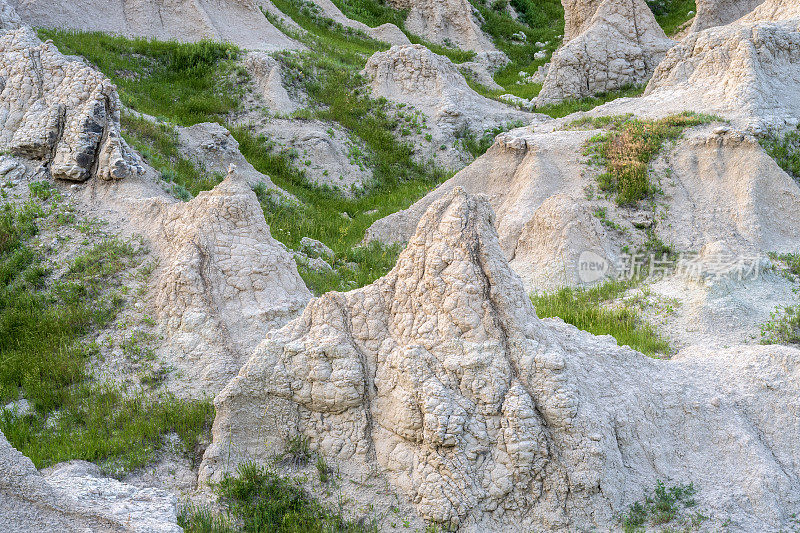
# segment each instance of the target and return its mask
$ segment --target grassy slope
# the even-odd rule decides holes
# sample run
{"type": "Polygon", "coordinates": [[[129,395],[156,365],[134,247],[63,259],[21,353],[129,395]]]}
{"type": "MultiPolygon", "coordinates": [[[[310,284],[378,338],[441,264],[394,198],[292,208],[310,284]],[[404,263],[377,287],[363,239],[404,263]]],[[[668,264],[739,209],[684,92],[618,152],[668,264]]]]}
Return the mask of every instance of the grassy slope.
{"type": "Polygon", "coordinates": [[[41,468],[61,461],[80,459],[98,462],[108,472],[118,474],[146,464],[161,446],[164,435],[174,431],[180,435],[187,452],[192,453],[201,433],[214,415],[210,403],[181,402],[170,396],[154,396],[135,391],[123,391],[114,386],[97,382],[87,370],[87,363],[97,355],[98,347],[89,341],[93,332],[110,325],[128,297],[125,284],[132,268],[144,276],[147,268],[140,265],[141,247],[136,242],[121,241],[109,236],[81,245],[81,252],[70,262],[62,279],[50,280],[50,272],[62,265],[51,264],[52,249],[37,241],[41,228],[62,229],[91,227],[78,223],[68,205],[46,182],[31,185],[32,199],[21,206],[6,200],[0,206],[0,405],[24,396],[35,410],[22,418],[8,411],[0,412],[0,428],[11,443],[41,468]]]}

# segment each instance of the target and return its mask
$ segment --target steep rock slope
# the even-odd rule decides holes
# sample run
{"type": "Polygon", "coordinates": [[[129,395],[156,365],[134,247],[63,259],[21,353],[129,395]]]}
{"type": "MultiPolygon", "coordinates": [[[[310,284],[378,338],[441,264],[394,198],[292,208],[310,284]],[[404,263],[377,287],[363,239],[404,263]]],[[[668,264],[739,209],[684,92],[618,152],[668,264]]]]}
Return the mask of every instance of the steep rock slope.
{"type": "Polygon", "coordinates": [[[764,4],[741,21],[691,34],[670,50],[655,72],[641,100],[615,104],[596,112],[607,112],[627,107],[632,111],[667,113],[685,109],[709,113],[717,113],[733,120],[739,125],[757,133],[766,129],[792,127],[800,123],[800,16],[777,22],[762,22],[760,17],[788,15],[792,16],[800,8],[783,5],[782,11],[767,11],[768,5],[764,4]]]}
{"type": "Polygon", "coordinates": [[[554,53],[542,89],[537,98],[537,105],[549,104],[570,98],[582,98],[596,94],[646,82],[668,50],[673,46],[674,42],[668,39],[643,0],[604,0],[588,20],[581,24],[582,31],[573,37],[554,53]]]}
{"type": "Polygon", "coordinates": [[[762,21],[768,21],[775,22],[783,20],[797,19],[800,18],[800,4],[791,0],[765,0],[763,3],[739,20],[740,23],[744,23],[762,21]]]}
{"type": "Polygon", "coordinates": [[[260,11],[257,2],[250,0],[180,0],[169,2],[150,0],[74,0],[67,2],[48,0],[11,0],[24,23],[32,26],[51,28],[66,28],[84,31],[97,31],[122,35],[191,42],[207,39],[231,42],[243,48],[273,51],[300,48],[300,45],[282,33],[270,23],[260,11]]]}
{"type": "Polygon", "coordinates": [[[473,7],[468,0],[388,0],[394,8],[410,10],[405,25],[409,31],[437,44],[446,45],[454,45],[465,50],[471,50],[477,52],[496,51],[495,47],[481,29],[473,14],[473,7]]]}
{"type": "Polygon", "coordinates": [[[116,88],[104,75],[80,61],[61,54],[51,42],[42,43],[30,28],[22,28],[0,35],[0,148],[21,157],[46,163],[53,178],[82,182],[94,176],[104,179],[122,179],[141,171],[133,154],[121,137],[119,122],[120,103],[116,88]]]}
{"type": "Polygon", "coordinates": [[[520,281],[504,260],[488,202],[455,189],[430,206],[394,270],[374,284],[345,294],[331,293],[312,301],[301,317],[268,336],[239,374],[217,398],[213,440],[201,467],[201,479],[215,478],[245,460],[264,461],[290,437],[301,433],[326,457],[385,475],[398,495],[412,502],[421,518],[470,531],[576,530],[615,525],[619,513],[662,478],[695,483],[702,511],[737,528],[775,529],[788,522],[791,511],[800,501],[796,414],[800,385],[800,350],[773,347],[735,348],[725,351],[681,354],[674,361],[657,361],[556,321],[538,319],[520,281]]]}
{"type": "Polygon", "coordinates": [[[764,2],[764,0],[697,0],[697,14],[691,28],[690,32],[698,32],[713,27],[726,25],[736,20],[749,13],[755,8],[764,2]]]}
{"type": "Polygon", "coordinates": [[[202,193],[188,203],[174,203],[160,199],[144,201],[134,214],[134,223],[149,234],[160,258],[151,296],[155,315],[165,337],[162,354],[180,373],[171,387],[182,395],[195,397],[215,394],[234,376],[267,330],[281,326],[300,312],[311,296],[299,275],[292,257],[283,246],[272,238],[259,203],[245,178],[233,172],[212,191],[202,193]]]}
{"type": "MultiPolygon", "coordinates": [[[[623,242],[622,234],[598,223],[597,217],[591,214],[598,208],[605,208],[630,230],[623,239],[631,239],[637,233],[634,226],[636,212],[617,209],[607,201],[586,199],[586,189],[596,186],[597,169],[583,164],[585,142],[600,131],[545,131],[536,134],[521,129],[499,135],[487,153],[406,210],[377,221],[368,231],[366,239],[387,242],[403,242],[408,240],[428,207],[459,186],[473,194],[486,194],[497,214],[497,227],[503,252],[529,288],[548,288],[579,284],[576,262],[583,251],[594,251],[614,263],[623,244],[637,246],[640,242],[623,242]]],[[[702,127],[688,133],[668,152],[670,179],[659,184],[664,189],[665,217],[655,228],[657,235],[680,251],[697,251],[707,244],[722,240],[734,251],[791,251],[800,247],[800,188],[763,150],[755,139],[733,130],[715,134],[713,127],[702,127]]]]}
{"type": "Polygon", "coordinates": [[[54,468],[47,478],[41,475],[30,460],[12,447],[0,431],[0,523],[5,533],[39,533],[46,531],[109,533],[178,533],[183,530],[177,525],[177,498],[163,491],[151,489],[138,489],[115,480],[98,477],[97,468],[77,470],[73,464],[54,468]]]}
{"type": "Polygon", "coordinates": [[[448,58],[435,54],[420,44],[401,47],[393,47],[388,51],[375,53],[368,61],[363,72],[369,80],[373,97],[413,106],[427,115],[432,122],[435,145],[440,141],[448,143],[452,142],[457,133],[466,129],[481,136],[485,130],[519,121],[525,123],[545,121],[548,117],[527,113],[482,96],[470,88],[463,76],[448,58]]]}

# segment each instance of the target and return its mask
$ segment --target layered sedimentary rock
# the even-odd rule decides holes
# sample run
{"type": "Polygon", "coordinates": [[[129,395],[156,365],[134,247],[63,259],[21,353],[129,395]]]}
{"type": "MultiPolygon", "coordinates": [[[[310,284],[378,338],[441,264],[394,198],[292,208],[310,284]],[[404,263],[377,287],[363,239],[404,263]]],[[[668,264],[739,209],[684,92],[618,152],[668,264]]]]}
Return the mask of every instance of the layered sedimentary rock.
{"type": "Polygon", "coordinates": [[[645,83],[674,42],[668,39],[643,0],[604,0],[587,21],[580,24],[581,31],[573,37],[554,53],[541,91],[537,99],[537,105],[543,105],[571,98],[581,98],[608,91],[645,83]]]}
{"type": "Polygon", "coordinates": [[[233,172],[222,183],[210,191],[201,193],[190,202],[176,204],[157,199],[139,209],[139,226],[147,228],[160,259],[152,294],[155,317],[164,333],[164,358],[179,371],[172,387],[183,396],[214,395],[232,378],[267,331],[281,326],[300,312],[310,298],[310,294],[298,273],[293,258],[282,245],[272,238],[258,200],[244,178],[233,172]]]}
{"type": "Polygon", "coordinates": [[[243,48],[273,51],[300,48],[300,45],[274,27],[259,10],[258,3],[252,0],[180,0],[168,2],[153,0],[73,0],[66,2],[51,0],[11,0],[24,23],[29,26],[113,33],[133,37],[147,37],[162,40],[176,40],[184,42],[193,42],[205,39],[228,41],[243,48]]]}
{"type": "Polygon", "coordinates": [[[63,56],[51,42],[42,43],[33,31],[26,27],[0,35],[0,149],[7,150],[18,156],[47,163],[52,177],[74,181],[84,181],[94,176],[104,179],[122,179],[140,171],[137,160],[120,135],[119,116],[120,104],[116,88],[104,75],[80,61],[63,56]]]}
{"type": "Polygon", "coordinates": [[[800,4],[792,0],[766,0],[738,21],[740,23],[759,22],[757,21],[768,22],[775,22],[783,20],[800,19],[800,4]]]}
{"type": "Polygon", "coordinates": [[[178,533],[182,531],[177,522],[177,498],[163,490],[140,489],[115,480],[101,477],[96,466],[80,462],[54,467],[46,478],[36,470],[32,462],[9,444],[4,435],[0,432],[0,524],[4,533],[39,533],[48,531],[107,533],[178,533]]]}
{"type": "Polygon", "coordinates": [[[591,22],[590,22],[603,0],[560,0],[564,9],[565,26],[563,39],[563,43],[567,43],[587,29],[591,22]]]}
{"type": "Polygon", "coordinates": [[[692,33],[712,27],[726,25],[742,17],[764,2],[764,0],[697,0],[697,14],[691,28],[692,33]]]}
{"type": "Polygon", "coordinates": [[[794,18],[779,20],[784,16],[791,17],[800,7],[765,3],[741,21],[691,34],[669,51],[654,73],[642,101],[631,107],[666,112],[684,109],[719,114],[734,120],[742,126],[757,132],[775,128],[781,129],[797,125],[800,119],[800,13],[794,18]],[[774,17],[779,22],[762,22],[762,18],[774,17]]]}
{"type": "Polygon", "coordinates": [[[391,45],[405,45],[410,44],[408,37],[394,24],[385,24],[372,28],[361,22],[351,19],[344,15],[338,7],[330,0],[312,0],[314,4],[320,8],[322,15],[345,27],[354,29],[362,32],[376,39],[387,43],[391,45]]]}
{"type": "Polygon", "coordinates": [[[513,108],[481,96],[469,87],[463,76],[448,58],[435,54],[420,44],[400,47],[392,47],[389,51],[375,53],[368,61],[363,72],[369,79],[373,97],[413,106],[427,115],[435,128],[433,132],[435,138],[452,141],[457,131],[468,130],[480,135],[487,129],[519,121],[526,123],[538,120],[542,117],[513,108]]]}
{"type": "Polygon", "coordinates": [[[489,203],[455,188],[430,206],[394,270],[371,285],[348,293],[331,293],[312,301],[301,317],[267,336],[239,374],[217,397],[213,440],[201,467],[201,479],[216,479],[243,461],[267,461],[291,436],[306,435],[313,448],[332,460],[383,474],[400,497],[412,502],[423,519],[470,531],[579,530],[614,526],[620,513],[663,478],[695,485],[701,511],[736,528],[776,528],[787,523],[800,498],[797,408],[800,391],[800,350],[776,347],[753,347],[679,354],[673,361],[657,361],[615,344],[609,337],[595,337],[555,320],[538,320],[521,282],[504,260],[489,203]]]}
{"type": "Polygon", "coordinates": [[[489,38],[484,34],[473,14],[473,8],[468,0],[388,0],[394,8],[409,10],[408,16],[405,22],[405,27],[411,32],[437,44],[457,47],[466,50],[471,50],[476,52],[496,50],[489,38]]]}

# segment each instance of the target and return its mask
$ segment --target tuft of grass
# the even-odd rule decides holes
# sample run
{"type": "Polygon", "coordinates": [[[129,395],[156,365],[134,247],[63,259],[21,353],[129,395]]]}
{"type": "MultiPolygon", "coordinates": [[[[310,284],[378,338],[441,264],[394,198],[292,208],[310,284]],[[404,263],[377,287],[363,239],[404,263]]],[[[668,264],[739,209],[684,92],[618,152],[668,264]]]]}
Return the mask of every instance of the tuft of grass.
{"type": "Polygon", "coordinates": [[[610,122],[607,117],[595,119],[601,127],[610,127],[610,132],[593,137],[588,144],[586,154],[590,156],[592,162],[604,166],[606,171],[598,177],[599,189],[615,195],[618,205],[633,205],[654,195],[655,189],[649,178],[649,165],[657,156],[666,142],[677,140],[686,128],[714,121],[715,117],[692,113],[684,113],[653,121],[630,118],[610,122]]]}
{"type": "Polygon", "coordinates": [[[682,512],[686,509],[697,506],[697,502],[694,498],[697,492],[693,484],[679,484],[668,487],[663,481],[658,480],[655,488],[641,500],[630,505],[627,511],[621,518],[624,533],[637,533],[645,530],[647,525],[659,526],[668,524],[681,518],[692,526],[697,526],[706,518],[698,512],[693,517],[681,517],[682,512]]]}
{"type": "Polygon", "coordinates": [[[189,506],[183,509],[179,517],[179,523],[187,533],[227,533],[233,531],[275,533],[358,533],[377,532],[377,524],[349,521],[339,512],[335,512],[327,508],[305,491],[297,480],[281,476],[265,467],[253,464],[245,464],[239,467],[236,476],[227,476],[219,485],[220,502],[226,506],[238,527],[232,528],[227,521],[214,516],[208,511],[189,506]]]}
{"type": "Polygon", "coordinates": [[[218,121],[228,113],[238,108],[242,92],[242,78],[245,74],[235,61],[242,52],[232,44],[210,41],[191,43],[166,42],[139,38],[132,39],[100,33],[89,33],[66,30],[42,29],[38,32],[42,40],[51,39],[62,53],[82,56],[95,65],[117,85],[121,99],[129,108],[154,116],[168,116],[177,124],[188,126],[201,122],[218,121]]]}
{"type": "Polygon", "coordinates": [[[762,146],[778,165],[798,181],[800,181],[800,129],[796,129],[783,134],[779,134],[775,132],[769,133],[761,138],[760,142],[762,146]]]}
{"type": "Polygon", "coordinates": [[[532,295],[531,299],[540,318],[558,317],[582,330],[598,335],[610,335],[616,339],[619,345],[628,346],[648,356],[670,353],[669,343],[659,336],[652,326],[643,322],[634,309],[626,307],[610,307],[603,304],[618,298],[632,286],[632,282],[622,281],[609,281],[590,288],[563,288],[553,293],[537,294],[532,295]]]}
{"type": "Polygon", "coordinates": [[[0,206],[0,405],[22,397],[32,404],[33,412],[23,417],[0,408],[0,428],[10,443],[31,459],[38,469],[73,458],[97,462],[107,473],[120,474],[146,464],[162,446],[166,435],[174,432],[179,435],[187,453],[192,455],[201,435],[208,427],[213,416],[211,402],[182,402],[169,395],[151,396],[123,391],[113,385],[96,382],[86,367],[98,354],[98,347],[86,339],[91,332],[110,323],[124,303],[122,279],[124,271],[137,267],[143,249],[134,242],[107,238],[85,250],[69,263],[62,279],[49,280],[52,269],[47,260],[47,250],[37,246],[35,240],[41,226],[51,224],[60,214],[58,193],[41,183],[31,184],[32,199],[20,206],[9,203],[0,206]]]}

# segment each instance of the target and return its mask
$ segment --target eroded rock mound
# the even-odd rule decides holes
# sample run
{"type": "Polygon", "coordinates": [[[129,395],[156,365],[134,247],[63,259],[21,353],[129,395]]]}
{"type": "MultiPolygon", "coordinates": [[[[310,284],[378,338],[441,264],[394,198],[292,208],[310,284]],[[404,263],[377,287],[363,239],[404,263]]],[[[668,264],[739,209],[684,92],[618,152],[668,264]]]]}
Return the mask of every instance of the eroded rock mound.
{"type": "Polygon", "coordinates": [[[589,19],[581,24],[582,31],[573,37],[554,53],[541,91],[537,99],[538,106],[572,98],[583,98],[599,93],[645,83],[674,42],[668,39],[643,0],[604,0],[589,19]]]}
{"type": "Polygon", "coordinates": [[[560,0],[564,9],[565,26],[563,39],[562,43],[566,43],[579,35],[588,28],[602,0],[560,0]]]}
{"type": "Polygon", "coordinates": [[[51,42],[42,43],[30,28],[22,28],[0,36],[0,150],[7,150],[18,156],[48,163],[50,173],[54,178],[82,182],[93,176],[106,180],[124,178],[141,171],[136,158],[121,137],[119,122],[120,104],[116,88],[105,76],[80,61],[63,56],[51,42]]]}
{"type": "Polygon", "coordinates": [[[233,173],[211,191],[201,193],[190,202],[175,204],[156,199],[139,211],[140,226],[147,229],[161,259],[152,293],[155,314],[165,336],[164,358],[179,371],[172,388],[182,395],[195,397],[216,394],[238,370],[267,331],[281,326],[300,312],[311,296],[298,273],[293,258],[282,245],[272,238],[257,198],[243,177],[233,173]]]}
{"type": "Polygon", "coordinates": [[[697,32],[709,28],[728,24],[742,17],[764,2],[764,0],[697,0],[697,14],[691,28],[691,32],[697,32]]]}
{"type": "Polygon", "coordinates": [[[424,113],[432,120],[435,138],[451,142],[457,132],[465,129],[480,135],[487,129],[519,121],[526,123],[536,121],[544,116],[527,113],[481,96],[469,87],[463,76],[448,58],[435,54],[420,44],[400,47],[392,47],[389,51],[375,53],[367,62],[364,72],[370,81],[373,97],[413,106],[424,113]]]}
{"type": "Polygon", "coordinates": [[[310,0],[319,7],[324,16],[345,27],[352,28],[362,32],[376,39],[387,43],[391,45],[404,45],[411,44],[408,38],[396,25],[388,23],[372,28],[365,24],[347,17],[341,11],[331,0],[310,0]]]}
{"type": "Polygon", "coordinates": [[[538,320],[521,282],[503,258],[488,202],[455,189],[430,206],[394,270],[370,286],[344,294],[331,293],[312,301],[301,317],[268,336],[236,378],[217,396],[213,442],[201,467],[201,479],[215,478],[244,460],[266,461],[288,437],[302,433],[324,456],[384,473],[400,496],[413,502],[421,518],[470,531],[576,530],[612,526],[619,513],[662,478],[696,485],[702,512],[738,527],[780,527],[800,500],[795,410],[800,390],[800,350],[773,347],[737,348],[721,352],[681,354],[673,361],[657,361],[559,322],[538,320]]]}
{"type": "Polygon", "coordinates": [[[9,444],[4,435],[0,432],[0,522],[5,533],[40,533],[46,531],[109,533],[178,533],[182,531],[177,522],[177,498],[163,491],[152,489],[140,489],[100,476],[97,467],[88,463],[79,462],[57,466],[45,477],[36,470],[32,462],[9,444]]]}
{"type": "Polygon", "coordinates": [[[800,4],[792,0],[766,0],[749,13],[739,20],[740,23],[756,22],[760,21],[765,22],[775,22],[783,20],[797,19],[800,18],[800,4]]]}
{"type": "Polygon", "coordinates": [[[300,48],[301,46],[274,27],[259,10],[258,3],[253,0],[180,0],[168,2],[153,0],[72,0],[68,2],[49,0],[10,0],[16,3],[16,9],[25,24],[38,27],[104,32],[132,37],[147,37],[162,40],[177,40],[183,42],[194,42],[206,39],[231,42],[243,48],[273,51],[300,48]]]}
{"type": "MultiPolygon", "coordinates": [[[[751,131],[760,132],[766,129],[793,127],[800,121],[800,13],[797,18],[778,22],[742,22],[714,28],[691,34],[669,51],[654,73],[639,107],[649,107],[667,112],[683,109],[720,114],[735,121],[751,131]]],[[[776,4],[764,4],[745,18],[754,18],[769,14],[782,16],[766,9],[776,4]]],[[[786,14],[797,8],[786,7],[786,14]]]]}
{"type": "Polygon", "coordinates": [[[404,25],[409,31],[437,44],[449,46],[456,46],[461,49],[479,52],[496,50],[490,39],[483,33],[478,22],[473,14],[473,7],[468,0],[388,0],[394,8],[410,10],[404,25]]]}
{"type": "Polygon", "coordinates": [[[21,20],[13,7],[7,3],[7,0],[0,0],[0,32],[18,29],[21,25],[21,20]]]}

